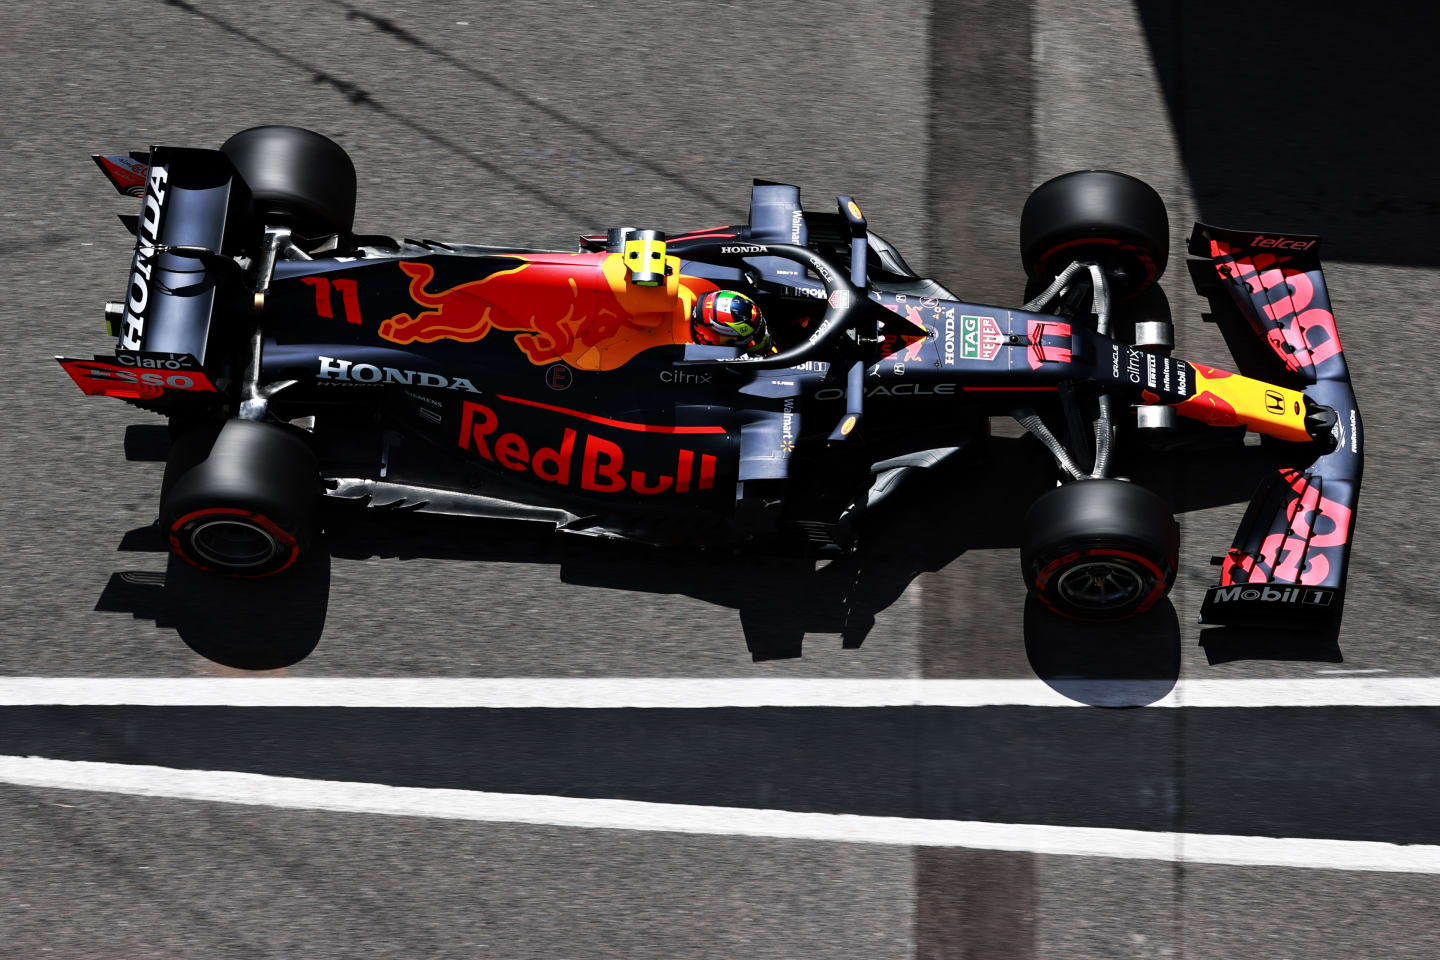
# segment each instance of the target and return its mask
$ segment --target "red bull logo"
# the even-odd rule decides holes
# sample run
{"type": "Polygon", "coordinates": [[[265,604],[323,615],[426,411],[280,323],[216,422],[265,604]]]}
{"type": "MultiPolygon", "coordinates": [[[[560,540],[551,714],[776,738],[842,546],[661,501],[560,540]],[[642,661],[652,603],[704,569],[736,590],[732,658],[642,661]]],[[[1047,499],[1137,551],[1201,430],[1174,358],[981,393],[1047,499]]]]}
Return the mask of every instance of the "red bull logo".
{"type": "Polygon", "coordinates": [[[1221,585],[1274,582],[1319,585],[1326,583],[1332,569],[1332,557],[1337,564],[1344,557],[1340,549],[1348,540],[1353,513],[1346,505],[1322,496],[1318,487],[1296,470],[1285,467],[1280,474],[1287,487],[1285,511],[1286,529],[1268,534],[1263,540],[1257,554],[1251,555],[1234,548],[1229,551],[1222,566],[1221,585]]]}
{"type": "Polygon", "coordinates": [[[1225,241],[1211,240],[1210,251],[1218,273],[1224,279],[1242,283],[1251,296],[1265,295],[1269,302],[1259,306],[1265,316],[1277,325],[1265,334],[1270,347],[1290,371],[1297,371],[1317,365],[1343,352],[1333,314],[1329,309],[1313,304],[1316,297],[1316,287],[1309,272],[1281,265],[1294,258],[1276,256],[1270,253],[1250,254],[1246,252],[1237,253],[1225,241]]]}
{"type": "Polygon", "coordinates": [[[633,284],[620,254],[556,254],[506,257],[515,264],[482,278],[437,291],[428,289],[436,274],[433,264],[401,260],[399,267],[410,279],[409,294],[420,310],[392,316],[380,324],[379,336],[396,344],[428,343],[443,339],[465,342],[481,341],[494,329],[519,333],[514,342],[531,362],[540,365],[561,361],[575,369],[602,370],[618,368],[642,350],[658,345],[689,342],[689,315],[697,296],[716,287],[705,279],[679,276],[679,258],[668,258],[665,284],[653,286],[633,284]]]}
{"type": "MultiPolygon", "coordinates": [[[[718,457],[685,448],[678,449],[673,471],[654,473],[626,468],[625,450],[618,442],[587,432],[583,434],[573,428],[563,428],[558,444],[533,447],[519,432],[500,432],[500,419],[494,407],[466,400],[463,406],[458,446],[510,471],[530,474],[543,481],[597,493],[632,493],[644,495],[682,494],[714,489],[718,457]]],[[[635,424],[622,424],[626,428],[643,428],[647,431],[725,433],[722,427],[658,428],[635,424]]]]}

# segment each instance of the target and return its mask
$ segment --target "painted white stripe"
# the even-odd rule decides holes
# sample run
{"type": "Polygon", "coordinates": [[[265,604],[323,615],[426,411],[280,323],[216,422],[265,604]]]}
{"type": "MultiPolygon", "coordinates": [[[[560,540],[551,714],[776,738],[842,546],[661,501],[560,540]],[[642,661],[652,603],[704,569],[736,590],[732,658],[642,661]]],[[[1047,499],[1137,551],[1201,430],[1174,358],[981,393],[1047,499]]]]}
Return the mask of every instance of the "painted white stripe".
{"type": "Polygon", "coordinates": [[[26,786],[310,810],[583,828],[915,846],[957,847],[1060,855],[1352,871],[1440,874],[1440,846],[1317,839],[1169,833],[1117,829],[894,818],[480,792],[285,778],[246,773],[182,770],[162,767],[0,756],[0,781],[26,786]]]}
{"type": "MultiPolygon", "coordinates": [[[[53,705],[144,705],[167,706],[595,708],[846,707],[924,706],[971,707],[1008,705],[1070,707],[1085,705],[1037,679],[971,679],[535,678],[240,678],[0,678],[0,706],[53,705]]],[[[1336,677],[1300,679],[1182,680],[1152,707],[1211,707],[1440,706],[1440,678],[1336,677]]],[[[1090,702],[1121,703],[1132,689],[1134,704],[1149,701],[1163,681],[1066,681],[1056,681],[1067,692],[1090,702]]]]}

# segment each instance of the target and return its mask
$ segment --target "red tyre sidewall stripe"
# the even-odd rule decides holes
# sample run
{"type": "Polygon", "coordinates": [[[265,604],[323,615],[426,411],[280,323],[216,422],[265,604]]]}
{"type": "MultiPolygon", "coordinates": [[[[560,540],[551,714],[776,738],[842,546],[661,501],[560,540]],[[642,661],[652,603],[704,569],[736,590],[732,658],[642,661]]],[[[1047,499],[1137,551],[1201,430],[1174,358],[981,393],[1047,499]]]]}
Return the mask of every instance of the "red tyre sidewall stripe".
{"type": "Polygon", "coordinates": [[[1124,252],[1135,253],[1146,270],[1146,277],[1142,286],[1148,285],[1156,280],[1158,273],[1154,260],[1142,246],[1110,238],[1096,236],[1069,240],[1049,249],[1035,260],[1038,272],[1043,273],[1049,258],[1059,251],[1076,246],[1098,244],[1113,246],[1124,252]]]}
{"type": "Polygon", "coordinates": [[[1036,575],[1036,594],[1046,606],[1056,613],[1071,619],[1100,622],[1100,618],[1090,618],[1080,617],[1059,609],[1050,602],[1043,590],[1050,577],[1063,565],[1086,556],[1116,556],[1136,561],[1155,575],[1156,585],[1128,616],[1142,613],[1148,610],[1163,597],[1166,590],[1166,576],[1160,567],[1147,558],[1129,551],[1112,548],[1090,548],[1085,550],[1069,552],[1050,562],[1036,575]]]}
{"type": "Polygon", "coordinates": [[[298,559],[299,547],[297,539],[265,515],[240,508],[212,507],[193,511],[177,519],[170,527],[168,538],[173,551],[190,564],[208,572],[218,572],[189,555],[180,545],[179,532],[184,526],[199,517],[224,515],[244,517],[251,520],[276,537],[282,545],[289,548],[289,555],[284,564],[276,569],[256,574],[241,574],[224,571],[225,575],[246,579],[256,579],[275,575],[285,570],[298,559]]]}

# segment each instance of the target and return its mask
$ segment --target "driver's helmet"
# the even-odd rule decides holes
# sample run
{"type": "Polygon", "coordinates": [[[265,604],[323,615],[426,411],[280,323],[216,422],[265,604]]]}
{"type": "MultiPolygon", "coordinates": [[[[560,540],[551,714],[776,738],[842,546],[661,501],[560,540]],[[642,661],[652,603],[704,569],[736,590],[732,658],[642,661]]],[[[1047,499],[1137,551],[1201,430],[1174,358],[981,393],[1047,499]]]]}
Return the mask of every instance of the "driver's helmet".
{"type": "Polygon", "coordinates": [[[765,353],[771,346],[765,320],[758,306],[745,295],[731,291],[721,290],[706,293],[693,308],[691,325],[694,342],[698,344],[736,347],[747,353],[765,353]]]}

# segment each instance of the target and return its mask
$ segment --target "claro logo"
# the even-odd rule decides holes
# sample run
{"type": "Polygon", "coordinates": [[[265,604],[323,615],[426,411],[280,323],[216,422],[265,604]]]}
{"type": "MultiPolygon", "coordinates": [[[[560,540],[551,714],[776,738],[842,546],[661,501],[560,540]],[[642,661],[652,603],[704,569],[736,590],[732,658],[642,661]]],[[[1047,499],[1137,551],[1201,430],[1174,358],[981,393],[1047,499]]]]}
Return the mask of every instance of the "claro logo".
{"type": "Polygon", "coordinates": [[[126,313],[123,321],[120,344],[122,349],[136,351],[141,348],[148,311],[150,286],[159,228],[167,192],[168,169],[163,166],[153,166],[149,169],[145,202],[137,235],[137,245],[126,303],[126,313]]]}
{"type": "Polygon", "coordinates": [[[175,355],[134,355],[121,353],[114,357],[114,362],[124,366],[174,370],[190,369],[190,365],[186,361],[175,355]]]}
{"type": "Polygon", "coordinates": [[[581,438],[576,430],[564,427],[558,446],[531,449],[525,438],[514,432],[500,433],[498,415],[490,406],[466,400],[463,405],[458,446],[511,471],[532,474],[541,480],[563,486],[577,486],[582,490],[604,493],[631,492],[646,495],[711,490],[714,486],[717,457],[687,449],[678,450],[674,472],[651,476],[644,471],[624,469],[625,457],[623,448],[615,442],[587,433],[581,438]]]}

